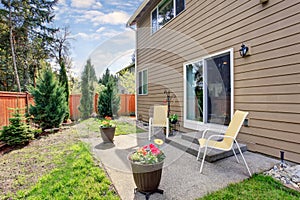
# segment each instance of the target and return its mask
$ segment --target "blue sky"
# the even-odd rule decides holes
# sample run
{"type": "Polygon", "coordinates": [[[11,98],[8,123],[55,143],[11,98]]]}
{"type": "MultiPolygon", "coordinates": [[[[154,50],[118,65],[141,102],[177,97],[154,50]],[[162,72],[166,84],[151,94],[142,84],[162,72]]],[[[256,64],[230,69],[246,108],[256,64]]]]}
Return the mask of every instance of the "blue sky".
{"type": "Polygon", "coordinates": [[[115,72],[122,68],[127,66],[130,62],[130,57],[134,50],[135,44],[135,32],[125,26],[126,23],[129,18],[139,6],[143,0],[60,0],[55,8],[56,17],[55,18],[55,25],[61,27],[68,26],[71,33],[71,37],[75,39],[71,41],[72,48],[71,51],[71,56],[73,60],[73,72],[79,76],[82,69],[88,58],[91,58],[98,76],[108,67],[110,68],[112,72],[115,72]]]}

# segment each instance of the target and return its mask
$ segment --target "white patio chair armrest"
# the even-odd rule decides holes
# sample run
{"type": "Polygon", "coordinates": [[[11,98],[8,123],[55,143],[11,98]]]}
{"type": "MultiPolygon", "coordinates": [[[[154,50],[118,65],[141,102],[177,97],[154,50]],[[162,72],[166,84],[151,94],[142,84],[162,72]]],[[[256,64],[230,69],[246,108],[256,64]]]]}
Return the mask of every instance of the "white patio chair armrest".
{"type": "Polygon", "coordinates": [[[225,138],[229,138],[234,139],[232,140],[236,142],[235,138],[231,136],[223,135],[212,135],[207,139],[206,140],[205,146],[206,145],[207,146],[210,140],[215,137],[220,137],[224,139],[225,138]]]}
{"type": "Polygon", "coordinates": [[[230,138],[234,140],[235,142],[235,138],[231,136],[223,135],[210,135],[212,136],[208,137],[207,141],[208,141],[215,137],[229,138],[230,138]]]}
{"type": "Polygon", "coordinates": [[[153,120],[150,116],[149,121],[149,125],[151,125],[153,120]]]}
{"type": "Polygon", "coordinates": [[[204,138],[205,134],[209,131],[213,131],[213,129],[206,129],[203,131],[202,138],[204,138]]]}

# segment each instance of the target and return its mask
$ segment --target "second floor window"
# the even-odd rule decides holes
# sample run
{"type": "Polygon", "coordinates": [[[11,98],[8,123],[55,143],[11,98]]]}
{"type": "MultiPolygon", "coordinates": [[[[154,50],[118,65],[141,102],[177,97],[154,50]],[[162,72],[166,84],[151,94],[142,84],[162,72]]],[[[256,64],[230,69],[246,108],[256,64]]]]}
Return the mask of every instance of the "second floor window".
{"type": "Polygon", "coordinates": [[[156,32],[158,30],[165,25],[165,24],[176,16],[185,9],[185,0],[162,0],[158,5],[152,12],[151,15],[151,19],[152,33],[156,32]]]}

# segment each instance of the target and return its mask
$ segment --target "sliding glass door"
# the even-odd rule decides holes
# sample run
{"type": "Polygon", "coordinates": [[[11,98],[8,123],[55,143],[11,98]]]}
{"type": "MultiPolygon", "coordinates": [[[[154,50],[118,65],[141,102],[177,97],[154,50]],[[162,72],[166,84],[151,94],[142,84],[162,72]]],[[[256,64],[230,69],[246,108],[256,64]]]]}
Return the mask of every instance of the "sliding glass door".
{"type": "Polygon", "coordinates": [[[200,62],[196,62],[188,65],[186,66],[187,78],[186,77],[188,88],[187,86],[186,95],[186,107],[187,109],[186,116],[188,120],[198,121],[203,122],[203,115],[204,117],[203,108],[203,66],[201,60],[200,62]]]}
{"type": "Polygon", "coordinates": [[[215,55],[201,59],[198,61],[192,62],[184,65],[185,75],[185,124],[187,128],[193,128],[188,125],[195,125],[203,123],[210,123],[215,124],[228,125],[230,121],[232,112],[232,101],[233,97],[232,92],[232,79],[233,81],[232,73],[231,50],[217,55],[215,55]]]}

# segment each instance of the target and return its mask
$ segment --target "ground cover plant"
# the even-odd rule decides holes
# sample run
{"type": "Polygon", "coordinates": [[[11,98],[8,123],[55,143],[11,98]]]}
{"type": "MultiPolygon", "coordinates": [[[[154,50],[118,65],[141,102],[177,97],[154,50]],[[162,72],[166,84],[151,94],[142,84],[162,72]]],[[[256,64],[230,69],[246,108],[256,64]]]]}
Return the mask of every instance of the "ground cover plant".
{"type": "Polygon", "coordinates": [[[258,200],[256,199],[267,200],[281,199],[290,200],[296,200],[300,199],[300,193],[294,190],[287,188],[278,181],[269,176],[265,176],[260,174],[258,175],[256,174],[251,178],[244,181],[236,184],[232,184],[225,188],[221,190],[212,193],[198,200],[220,200],[224,199],[241,200],[258,200]]]}
{"type": "Polygon", "coordinates": [[[104,171],[97,165],[90,152],[88,146],[78,140],[77,130],[68,130],[63,132],[50,135],[34,141],[22,149],[13,151],[0,157],[0,199],[119,199],[104,171]]]}

